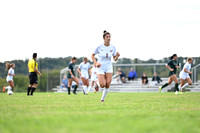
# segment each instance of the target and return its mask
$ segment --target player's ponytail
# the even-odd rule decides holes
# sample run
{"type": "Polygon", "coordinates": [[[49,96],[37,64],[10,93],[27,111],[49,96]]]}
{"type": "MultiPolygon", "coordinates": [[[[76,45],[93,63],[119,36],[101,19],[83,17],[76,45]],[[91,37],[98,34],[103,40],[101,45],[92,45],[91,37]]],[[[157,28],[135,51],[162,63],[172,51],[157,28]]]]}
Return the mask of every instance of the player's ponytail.
{"type": "Polygon", "coordinates": [[[6,69],[4,69],[8,71],[14,64],[12,63],[8,63],[7,61],[6,65],[6,69]]]}
{"type": "Polygon", "coordinates": [[[77,60],[77,58],[75,57],[73,57],[72,56],[71,61],[73,60],[77,60]]]}
{"type": "Polygon", "coordinates": [[[103,39],[105,39],[105,37],[108,33],[110,36],[110,33],[105,30],[103,32],[103,39]]]}
{"type": "Polygon", "coordinates": [[[170,57],[171,60],[174,59],[175,56],[177,56],[177,54],[174,54],[171,56],[170,57]]]}

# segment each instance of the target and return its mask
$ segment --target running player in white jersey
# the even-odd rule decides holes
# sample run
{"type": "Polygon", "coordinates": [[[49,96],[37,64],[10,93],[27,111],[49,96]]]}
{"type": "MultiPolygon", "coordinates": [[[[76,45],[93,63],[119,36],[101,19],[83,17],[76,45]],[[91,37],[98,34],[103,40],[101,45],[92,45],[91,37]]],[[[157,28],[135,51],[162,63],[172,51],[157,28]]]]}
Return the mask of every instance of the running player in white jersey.
{"type": "Polygon", "coordinates": [[[101,100],[101,102],[104,102],[104,100],[109,90],[110,85],[112,78],[113,68],[111,60],[111,57],[113,57],[114,61],[117,61],[120,54],[117,52],[116,51],[115,47],[112,45],[110,43],[111,36],[109,32],[105,31],[104,32],[103,36],[104,42],[104,44],[99,45],[92,54],[91,57],[94,63],[97,68],[97,74],[99,83],[101,88],[104,88],[103,93],[101,100]],[[98,61],[96,61],[95,56],[97,53],[98,55],[98,61]]]}
{"type": "Polygon", "coordinates": [[[10,64],[11,63],[6,63],[6,69],[8,72],[7,78],[6,79],[9,85],[10,86],[8,86],[5,88],[9,91],[7,92],[13,91],[14,85],[13,76],[15,76],[14,72],[15,64],[14,63],[10,64]]]}
{"type": "Polygon", "coordinates": [[[88,94],[90,90],[91,87],[89,85],[89,77],[88,70],[91,76],[90,70],[90,66],[91,68],[89,61],[88,63],[88,59],[85,57],[83,60],[82,64],[81,62],[78,69],[79,75],[80,76],[83,83],[83,88],[84,94],[88,94]]]}
{"type": "Polygon", "coordinates": [[[97,82],[98,81],[97,74],[97,69],[95,65],[93,65],[91,72],[91,86],[95,91],[94,90],[95,93],[98,92],[99,88],[97,82]]]}
{"type": "Polygon", "coordinates": [[[179,94],[182,94],[183,90],[183,88],[187,87],[188,85],[192,85],[192,82],[190,76],[188,75],[193,73],[189,70],[191,70],[191,64],[193,61],[193,60],[190,56],[187,60],[187,61],[184,66],[182,71],[181,71],[179,75],[180,81],[179,89],[181,89],[181,93],[179,94]],[[187,83],[185,83],[186,80],[187,83]]]}

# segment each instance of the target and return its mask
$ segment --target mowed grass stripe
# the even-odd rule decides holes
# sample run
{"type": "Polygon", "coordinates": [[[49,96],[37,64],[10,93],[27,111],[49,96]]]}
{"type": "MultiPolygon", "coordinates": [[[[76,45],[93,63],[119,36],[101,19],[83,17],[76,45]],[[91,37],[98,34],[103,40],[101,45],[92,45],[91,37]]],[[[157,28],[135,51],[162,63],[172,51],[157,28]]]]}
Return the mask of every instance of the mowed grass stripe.
{"type": "Polygon", "coordinates": [[[78,95],[71,95],[55,93],[35,93],[33,97],[29,96],[26,96],[26,93],[15,93],[11,97],[6,94],[0,93],[0,133],[10,133],[16,132],[23,133],[47,132],[51,133],[56,132],[67,133],[65,132],[75,133],[114,132],[112,133],[121,132],[155,132],[159,133],[178,132],[183,133],[200,132],[200,93],[186,93],[177,96],[172,93],[108,93],[105,103],[100,103],[101,93],[85,95],[78,93],[78,95]]]}

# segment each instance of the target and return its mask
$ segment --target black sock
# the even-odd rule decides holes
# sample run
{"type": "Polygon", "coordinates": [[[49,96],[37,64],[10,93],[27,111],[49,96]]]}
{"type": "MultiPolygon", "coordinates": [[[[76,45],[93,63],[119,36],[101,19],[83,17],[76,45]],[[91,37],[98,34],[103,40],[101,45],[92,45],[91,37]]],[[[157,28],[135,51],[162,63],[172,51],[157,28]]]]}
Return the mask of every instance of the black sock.
{"type": "Polygon", "coordinates": [[[75,85],[74,87],[74,91],[72,92],[76,93],[77,87],[79,86],[75,85]]]}
{"type": "Polygon", "coordinates": [[[177,82],[175,85],[176,92],[177,91],[179,91],[178,84],[177,82]]]}
{"type": "Polygon", "coordinates": [[[28,96],[32,88],[30,87],[29,86],[27,90],[27,94],[28,96]]]}
{"type": "Polygon", "coordinates": [[[71,88],[72,87],[68,87],[68,94],[70,94],[71,88]]]}
{"type": "Polygon", "coordinates": [[[168,86],[168,83],[165,83],[161,88],[163,89],[164,88],[168,86]]]}
{"type": "Polygon", "coordinates": [[[32,87],[31,94],[32,96],[36,88],[32,87]]]}

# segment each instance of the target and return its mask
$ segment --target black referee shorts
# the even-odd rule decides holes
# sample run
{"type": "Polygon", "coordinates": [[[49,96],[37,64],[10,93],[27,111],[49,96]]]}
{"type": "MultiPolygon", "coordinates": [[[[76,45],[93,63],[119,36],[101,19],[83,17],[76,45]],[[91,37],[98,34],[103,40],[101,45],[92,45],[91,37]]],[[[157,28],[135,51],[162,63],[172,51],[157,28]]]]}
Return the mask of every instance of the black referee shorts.
{"type": "Polygon", "coordinates": [[[37,84],[38,84],[38,80],[37,73],[33,72],[30,72],[29,75],[30,85],[37,84]]]}

